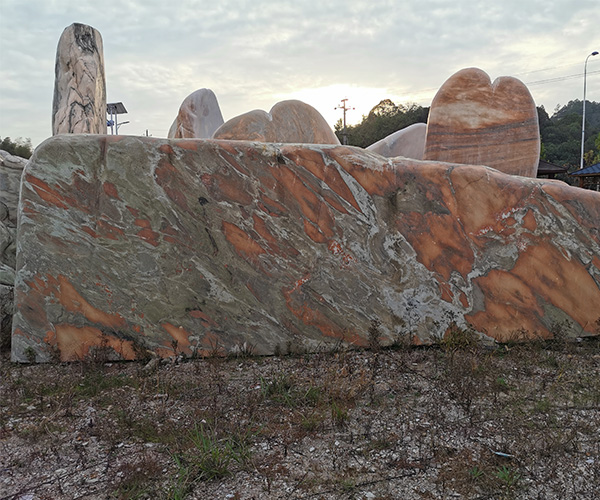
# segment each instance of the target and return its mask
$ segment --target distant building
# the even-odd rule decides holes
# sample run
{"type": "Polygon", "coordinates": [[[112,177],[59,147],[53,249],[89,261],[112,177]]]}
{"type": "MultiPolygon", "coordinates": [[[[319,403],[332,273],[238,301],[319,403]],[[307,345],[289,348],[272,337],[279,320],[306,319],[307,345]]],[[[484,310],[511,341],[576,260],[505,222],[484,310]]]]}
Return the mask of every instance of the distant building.
{"type": "Polygon", "coordinates": [[[538,178],[543,178],[554,179],[556,175],[568,173],[568,167],[559,166],[543,160],[539,160],[537,175],[538,178]]]}
{"type": "Polygon", "coordinates": [[[585,188],[597,191],[600,191],[600,163],[595,164],[568,174],[579,179],[579,187],[585,188]]]}

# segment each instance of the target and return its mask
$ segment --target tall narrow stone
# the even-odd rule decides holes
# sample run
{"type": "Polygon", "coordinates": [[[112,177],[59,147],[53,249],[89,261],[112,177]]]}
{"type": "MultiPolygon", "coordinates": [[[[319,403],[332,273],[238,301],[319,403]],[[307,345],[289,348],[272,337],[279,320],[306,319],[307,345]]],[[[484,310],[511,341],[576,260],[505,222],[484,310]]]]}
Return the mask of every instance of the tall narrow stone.
{"type": "Polygon", "coordinates": [[[78,133],[106,134],[107,129],[106,120],[106,90],[103,53],[103,45],[100,33],[92,27],[83,24],[75,23],[65,29],[58,43],[55,67],[55,81],[52,116],[52,135],[78,133]]]}
{"type": "Polygon", "coordinates": [[[224,122],[222,114],[216,97],[213,91],[209,89],[204,88],[196,91],[189,95],[183,102],[180,107],[178,114],[171,127],[168,134],[168,138],[211,138],[213,134],[224,122]]]}

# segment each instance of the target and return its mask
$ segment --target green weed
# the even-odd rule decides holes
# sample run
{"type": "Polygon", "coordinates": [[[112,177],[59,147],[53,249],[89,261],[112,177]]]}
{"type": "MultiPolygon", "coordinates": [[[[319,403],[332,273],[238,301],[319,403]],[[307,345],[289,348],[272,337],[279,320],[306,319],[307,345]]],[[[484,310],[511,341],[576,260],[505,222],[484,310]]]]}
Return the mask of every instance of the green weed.
{"type": "Polygon", "coordinates": [[[496,472],[496,476],[500,481],[504,483],[506,487],[511,488],[515,486],[521,478],[520,474],[509,467],[505,466],[500,466],[496,472]]]}

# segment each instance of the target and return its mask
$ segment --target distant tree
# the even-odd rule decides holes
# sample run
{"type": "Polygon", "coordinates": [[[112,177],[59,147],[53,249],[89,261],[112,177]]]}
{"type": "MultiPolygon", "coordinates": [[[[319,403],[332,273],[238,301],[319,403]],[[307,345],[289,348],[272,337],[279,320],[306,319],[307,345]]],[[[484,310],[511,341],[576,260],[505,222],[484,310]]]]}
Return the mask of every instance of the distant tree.
{"type": "Polygon", "coordinates": [[[23,139],[19,137],[13,142],[10,137],[4,137],[0,143],[0,149],[5,151],[13,155],[23,157],[21,158],[29,159],[33,152],[31,141],[29,138],[23,139]]]}
{"type": "MultiPolygon", "coordinates": [[[[548,115],[543,107],[538,107],[541,140],[543,146],[541,158],[557,165],[567,166],[572,170],[578,169],[580,165],[581,149],[582,101],[574,100],[563,106],[557,106],[552,116],[548,115]]],[[[600,103],[586,101],[586,135],[584,149],[584,166],[595,164],[595,158],[600,155],[600,149],[595,140],[600,132],[600,103]]]]}
{"type": "MultiPolygon", "coordinates": [[[[580,164],[581,144],[582,101],[574,100],[563,106],[557,105],[551,117],[543,106],[537,107],[541,140],[541,158],[555,164],[568,167],[572,170],[578,169],[580,164]]],[[[397,105],[389,99],[384,99],[379,103],[356,125],[347,127],[348,144],[365,148],[396,131],[418,122],[426,123],[429,109],[413,104],[397,105]]],[[[584,166],[600,162],[600,103],[586,101],[586,134],[584,152],[584,166]]],[[[340,119],[335,126],[335,131],[341,142],[342,122],[340,119]]]]}
{"type": "MultiPolygon", "coordinates": [[[[363,115],[362,120],[359,124],[352,126],[347,126],[348,144],[365,148],[374,143],[399,130],[415,123],[426,123],[429,109],[415,104],[401,105],[397,105],[389,99],[384,99],[375,106],[371,110],[367,116],[363,115]]],[[[340,119],[334,129],[336,134],[341,142],[342,130],[342,124],[340,119]]]]}
{"type": "Polygon", "coordinates": [[[401,112],[401,107],[399,107],[389,99],[384,99],[374,107],[371,110],[369,114],[372,114],[379,117],[384,116],[392,116],[396,115],[400,110],[401,112]]]}

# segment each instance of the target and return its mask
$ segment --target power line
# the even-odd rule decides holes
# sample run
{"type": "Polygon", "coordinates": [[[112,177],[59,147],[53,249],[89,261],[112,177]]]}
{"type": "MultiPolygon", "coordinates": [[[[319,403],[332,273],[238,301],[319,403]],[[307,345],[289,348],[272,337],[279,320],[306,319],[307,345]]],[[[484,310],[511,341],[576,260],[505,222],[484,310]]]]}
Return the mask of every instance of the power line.
{"type": "Polygon", "coordinates": [[[541,69],[522,72],[521,73],[517,73],[511,76],[518,76],[547,71],[550,71],[558,69],[576,66],[579,66],[579,63],[571,63],[553,67],[541,69]]]}
{"type": "MultiPolygon", "coordinates": [[[[552,78],[525,83],[525,85],[531,86],[532,85],[536,85],[550,83],[558,82],[571,79],[583,77],[583,73],[578,73],[580,74],[567,75],[559,77],[552,78]]],[[[588,76],[594,74],[600,74],[600,70],[595,71],[586,73],[588,76]]]]}
{"type": "MultiPolygon", "coordinates": [[[[577,73],[579,74],[565,75],[558,77],[550,78],[526,83],[524,84],[528,86],[535,85],[541,85],[549,83],[553,83],[583,77],[583,73],[577,73]]],[[[408,94],[415,96],[426,95],[432,92],[437,92],[440,88],[431,88],[427,89],[423,89],[412,91],[407,91],[403,93],[408,94]]],[[[588,77],[595,74],[600,74],[600,70],[595,71],[588,71],[587,74],[588,77]]],[[[540,71],[546,71],[555,68],[549,68],[545,70],[536,70],[528,73],[534,73],[540,71]]],[[[564,66],[555,67],[557,68],[564,67],[573,65],[566,65],[564,66]]],[[[522,75],[527,73],[522,73],[514,75],[515,76],[522,75]]]]}

